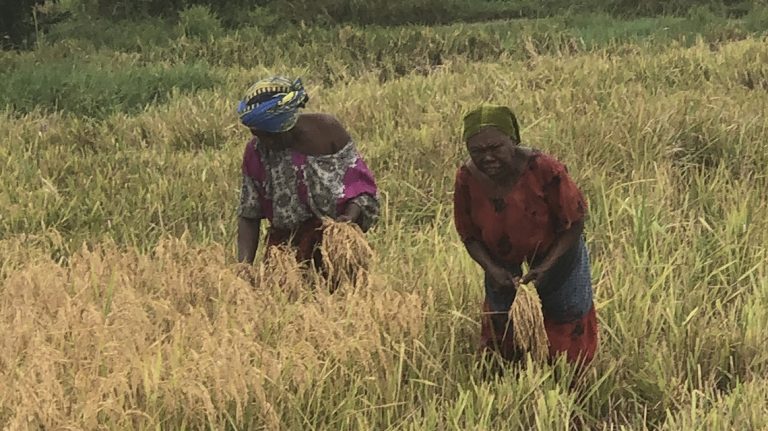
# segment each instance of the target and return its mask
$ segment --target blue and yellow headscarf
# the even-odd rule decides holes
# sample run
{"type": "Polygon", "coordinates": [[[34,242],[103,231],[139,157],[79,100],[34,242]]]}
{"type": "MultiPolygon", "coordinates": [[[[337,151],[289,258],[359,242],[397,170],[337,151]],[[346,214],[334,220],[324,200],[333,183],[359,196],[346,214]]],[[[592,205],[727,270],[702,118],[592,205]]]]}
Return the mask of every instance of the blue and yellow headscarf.
{"type": "Polygon", "coordinates": [[[260,80],[255,83],[248,89],[244,98],[240,101],[237,111],[243,125],[252,129],[274,133],[284,132],[293,128],[298,118],[300,108],[304,107],[309,98],[300,79],[291,80],[280,76],[276,76],[260,80]]]}

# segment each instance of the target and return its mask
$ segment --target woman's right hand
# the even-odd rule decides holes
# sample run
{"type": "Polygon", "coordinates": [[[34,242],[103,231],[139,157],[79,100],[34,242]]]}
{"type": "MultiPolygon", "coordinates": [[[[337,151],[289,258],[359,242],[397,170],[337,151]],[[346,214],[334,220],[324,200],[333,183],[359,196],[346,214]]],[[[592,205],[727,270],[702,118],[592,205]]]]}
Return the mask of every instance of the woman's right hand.
{"type": "Polygon", "coordinates": [[[512,272],[496,264],[491,264],[486,271],[495,285],[497,287],[510,288],[516,288],[519,281],[519,277],[515,276],[512,272]]]}

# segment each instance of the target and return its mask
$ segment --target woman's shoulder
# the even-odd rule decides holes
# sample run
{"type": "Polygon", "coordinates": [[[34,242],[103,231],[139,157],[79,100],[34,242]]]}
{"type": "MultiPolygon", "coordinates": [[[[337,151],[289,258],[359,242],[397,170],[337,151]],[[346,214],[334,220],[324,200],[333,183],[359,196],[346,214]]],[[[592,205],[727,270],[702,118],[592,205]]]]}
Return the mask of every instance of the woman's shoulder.
{"type": "Polygon", "coordinates": [[[253,136],[246,142],[244,152],[244,157],[253,157],[260,152],[259,139],[255,136],[253,136]]]}
{"type": "Polygon", "coordinates": [[[324,113],[302,113],[298,123],[303,130],[310,138],[312,147],[315,152],[326,155],[338,152],[346,148],[352,139],[347,130],[340,120],[332,114],[324,113]]]}
{"type": "Polygon", "coordinates": [[[547,177],[558,176],[563,174],[567,174],[567,167],[554,156],[536,149],[529,149],[530,153],[529,169],[533,170],[541,176],[547,177]]]}
{"type": "Polygon", "coordinates": [[[335,116],[333,114],[320,112],[311,112],[307,113],[300,113],[298,121],[303,122],[305,126],[318,127],[322,127],[328,129],[343,129],[344,127],[340,120],[335,116]]]}
{"type": "Polygon", "coordinates": [[[473,176],[473,171],[476,170],[473,163],[471,159],[468,159],[463,162],[456,168],[455,175],[457,179],[465,182],[473,176]]]}
{"type": "Polygon", "coordinates": [[[347,130],[344,124],[333,114],[317,112],[319,113],[301,113],[297,124],[308,133],[320,133],[332,136],[348,136],[347,130]]]}
{"type": "Polygon", "coordinates": [[[468,159],[457,168],[455,181],[458,186],[467,187],[477,193],[484,193],[486,189],[492,188],[492,183],[490,179],[477,168],[470,158],[468,159]]]}

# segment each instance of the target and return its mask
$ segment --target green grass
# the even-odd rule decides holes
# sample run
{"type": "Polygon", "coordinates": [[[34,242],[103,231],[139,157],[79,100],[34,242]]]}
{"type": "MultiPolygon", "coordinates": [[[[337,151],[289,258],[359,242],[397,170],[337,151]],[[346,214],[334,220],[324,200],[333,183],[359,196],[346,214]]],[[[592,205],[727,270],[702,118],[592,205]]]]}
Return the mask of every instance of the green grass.
{"type": "Polygon", "coordinates": [[[618,23],[599,16],[428,27],[312,28],[275,35],[267,47],[258,31],[230,31],[218,38],[147,35],[148,42],[99,42],[59,35],[34,52],[4,54],[0,98],[8,106],[0,117],[0,346],[0,388],[0,422],[47,427],[134,429],[565,429],[575,416],[594,429],[768,429],[768,350],[763,346],[768,323],[768,143],[768,46],[762,35],[736,21],[696,28],[689,18],[660,18],[618,23]],[[459,138],[462,113],[483,100],[511,105],[520,117],[525,143],[551,153],[566,163],[589,200],[588,236],[602,344],[590,378],[579,390],[569,391],[568,369],[531,364],[497,379],[484,378],[473,355],[482,295],[480,271],[465,253],[453,229],[451,199],[454,171],[466,155],[459,138]],[[382,191],[382,220],[369,236],[378,253],[376,290],[331,296],[306,294],[293,301],[277,286],[248,290],[232,273],[241,156],[247,137],[233,113],[239,92],[250,80],[270,73],[302,74],[312,97],[309,109],[333,113],[347,126],[376,175],[382,191]],[[83,242],[97,252],[80,252],[83,242]]]}
{"type": "Polygon", "coordinates": [[[108,114],[118,112],[135,113],[150,105],[165,102],[173,92],[193,92],[200,89],[210,88],[216,83],[209,66],[204,63],[193,63],[177,65],[159,63],[146,65],[138,64],[135,57],[130,55],[118,56],[94,54],[85,62],[78,58],[67,57],[49,60],[43,65],[28,56],[16,62],[11,69],[0,73],[0,105],[16,113],[28,113],[38,109],[48,112],[62,111],[82,116],[102,118],[108,114]]]}
{"type": "MultiPolygon", "coordinates": [[[[27,113],[37,109],[48,111],[59,110],[85,116],[102,118],[113,112],[137,112],[149,105],[163,102],[175,91],[186,93],[218,86],[233,71],[269,65],[274,69],[302,65],[302,75],[327,87],[355,79],[376,70],[382,83],[413,72],[426,73],[457,58],[488,62],[510,59],[528,61],[537,56],[601,52],[622,54],[638,48],[657,53],[670,45],[690,46],[699,40],[716,45],[724,41],[741,40],[754,33],[755,24],[709,16],[709,21],[701,23],[701,18],[649,18],[626,22],[599,15],[583,15],[538,20],[504,21],[431,27],[348,27],[289,29],[272,35],[258,28],[243,28],[226,32],[205,16],[205,9],[194,9],[195,14],[186,14],[182,24],[167,26],[161,20],[114,23],[102,20],[70,21],[61,24],[46,36],[47,43],[34,52],[14,54],[3,53],[4,70],[0,71],[0,106],[9,106],[15,112],[27,113]]],[[[242,87],[251,76],[236,82],[242,87]]]]}

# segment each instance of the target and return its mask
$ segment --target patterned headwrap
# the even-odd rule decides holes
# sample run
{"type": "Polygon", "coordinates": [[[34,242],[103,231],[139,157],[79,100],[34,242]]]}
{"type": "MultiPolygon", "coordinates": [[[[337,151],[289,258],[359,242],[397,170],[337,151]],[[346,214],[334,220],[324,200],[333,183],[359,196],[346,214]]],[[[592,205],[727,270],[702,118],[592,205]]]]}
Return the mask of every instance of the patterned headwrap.
{"type": "Polygon", "coordinates": [[[245,96],[237,108],[242,124],[252,129],[275,133],[284,132],[293,128],[298,118],[298,110],[304,107],[309,98],[300,79],[293,80],[283,77],[277,76],[260,80],[252,85],[247,91],[245,96]]]}
{"type": "Polygon", "coordinates": [[[464,124],[463,138],[465,141],[478,132],[484,127],[488,126],[492,126],[500,130],[520,144],[520,133],[518,123],[514,114],[508,107],[499,105],[484,104],[465,115],[463,120],[464,124]]]}

